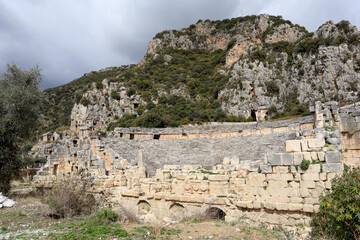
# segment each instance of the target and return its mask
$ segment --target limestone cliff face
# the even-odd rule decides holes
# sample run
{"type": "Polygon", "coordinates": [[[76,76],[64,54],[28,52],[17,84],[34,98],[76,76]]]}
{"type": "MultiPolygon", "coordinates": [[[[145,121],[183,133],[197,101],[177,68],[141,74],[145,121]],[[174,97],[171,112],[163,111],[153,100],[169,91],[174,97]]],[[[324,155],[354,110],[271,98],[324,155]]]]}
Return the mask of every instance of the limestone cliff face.
{"type": "Polygon", "coordinates": [[[318,100],[322,101],[337,100],[341,102],[354,102],[360,97],[358,90],[360,82],[360,58],[359,31],[345,21],[336,24],[331,21],[324,23],[315,33],[308,33],[304,28],[281,19],[264,14],[259,16],[240,19],[231,25],[232,20],[220,22],[200,21],[186,29],[162,32],[150,41],[148,49],[144,59],[148,59],[160,52],[164,48],[170,48],[190,50],[195,49],[202,49],[212,51],[219,49],[227,50],[225,65],[221,73],[229,75],[230,79],[219,95],[223,108],[233,114],[242,114],[250,117],[251,108],[257,110],[261,107],[269,108],[274,106],[281,110],[291,99],[301,103],[310,104],[318,100]],[[277,85],[275,91],[271,91],[271,85],[277,85]]]}
{"type": "MultiPolygon", "coordinates": [[[[305,28],[278,17],[263,14],[258,16],[249,16],[218,21],[202,20],[181,30],[167,30],[157,34],[149,43],[146,54],[139,64],[107,69],[92,73],[74,81],[83,82],[88,86],[77,84],[59,87],[58,91],[66,93],[78,91],[74,99],[84,99],[75,105],[71,118],[72,129],[75,129],[76,121],[84,122],[88,119],[94,119],[103,126],[122,118],[125,113],[142,115],[160,105],[155,115],[161,114],[168,124],[175,118],[177,126],[188,121],[217,121],[215,117],[219,102],[223,111],[230,115],[241,115],[254,118],[261,121],[274,116],[274,112],[290,112],[300,106],[304,109],[318,101],[322,102],[335,100],[343,104],[360,100],[360,35],[358,30],[345,20],[338,23],[329,21],[321,26],[313,33],[309,33],[305,28]],[[176,111],[183,109],[169,110],[169,102],[173,105],[177,101],[167,101],[174,95],[182,97],[188,106],[202,99],[204,108],[192,110],[176,115],[176,111]],[[91,81],[101,82],[101,88],[96,87],[91,81]],[[132,96],[127,96],[127,90],[132,90],[132,96]],[[140,105],[142,111],[137,110],[140,105]]],[[[59,99],[54,88],[50,98],[59,99]]],[[[69,99],[64,95],[63,99],[69,99]]],[[[63,120],[57,122],[69,122],[63,120]]]]}
{"type": "Polygon", "coordinates": [[[83,94],[82,98],[79,104],[75,104],[71,113],[71,122],[70,131],[79,132],[82,130],[89,130],[93,132],[100,130],[105,131],[107,124],[120,118],[125,114],[134,114],[136,109],[142,101],[139,96],[133,96],[129,97],[126,92],[126,88],[121,83],[109,82],[105,78],[100,85],[93,84],[89,90],[83,94]]]}

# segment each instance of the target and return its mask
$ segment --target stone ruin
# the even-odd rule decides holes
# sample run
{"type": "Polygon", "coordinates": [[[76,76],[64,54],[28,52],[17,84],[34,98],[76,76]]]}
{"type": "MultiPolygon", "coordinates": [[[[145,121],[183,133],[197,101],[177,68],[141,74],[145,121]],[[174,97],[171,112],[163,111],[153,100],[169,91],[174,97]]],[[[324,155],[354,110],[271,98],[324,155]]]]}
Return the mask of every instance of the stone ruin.
{"type": "Polygon", "coordinates": [[[38,188],[50,188],[58,181],[69,179],[79,182],[89,181],[93,184],[88,188],[89,192],[105,199],[105,203],[113,207],[121,206],[135,213],[146,222],[165,219],[180,220],[185,217],[190,217],[210,209],[216,210],[218,217],[230,221],[240,220],[246,222],[276,226],[303,234],[309,233],[311,217],[319,211],[319,195],[331,189],[331,180],[342,172],[344,164],[356,167],[360,167],[360,102],[339,108],[337,102],[317,103],[313,109],[314,115],[290,120],[256,123],[223,123],[168,129],[119,128],[102,138],[94,133],[94,125],[88,128],[83,124],[79,131],[67,135],[63,139],[53,143],[51,152],[41,148],[41,143],[35,148],[39,154],[46,154],[48,160],[34,178],[33,185],[38,188]],[[303,159],[312,162],[306,170],[300,167],[303,159]]]}

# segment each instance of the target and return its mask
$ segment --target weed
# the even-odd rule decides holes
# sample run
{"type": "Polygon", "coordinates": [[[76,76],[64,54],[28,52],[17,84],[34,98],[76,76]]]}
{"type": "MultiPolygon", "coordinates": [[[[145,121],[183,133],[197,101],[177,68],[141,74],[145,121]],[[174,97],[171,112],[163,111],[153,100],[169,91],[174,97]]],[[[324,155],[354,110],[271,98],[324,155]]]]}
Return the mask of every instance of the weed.
{"type": "Polygon", "coordinates": [[[308,169],[310,164],[310,160],[303,159],[300,165],[301,169],[304,170],[304,171],[308,169]]]}

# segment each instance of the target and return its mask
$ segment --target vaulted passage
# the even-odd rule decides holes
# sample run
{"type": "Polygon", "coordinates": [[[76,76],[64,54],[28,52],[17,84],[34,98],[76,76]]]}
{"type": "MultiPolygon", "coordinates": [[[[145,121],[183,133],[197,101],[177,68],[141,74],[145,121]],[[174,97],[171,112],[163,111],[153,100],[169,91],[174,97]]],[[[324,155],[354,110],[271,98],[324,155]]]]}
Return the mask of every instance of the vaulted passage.
{"type": "Polygon", "coordinates": [[[210,219],[225,220],[226,213],[222,210],[219,208],[215,207],[212,207],[208,208],[205,212],[205,216],[210,219]]]}

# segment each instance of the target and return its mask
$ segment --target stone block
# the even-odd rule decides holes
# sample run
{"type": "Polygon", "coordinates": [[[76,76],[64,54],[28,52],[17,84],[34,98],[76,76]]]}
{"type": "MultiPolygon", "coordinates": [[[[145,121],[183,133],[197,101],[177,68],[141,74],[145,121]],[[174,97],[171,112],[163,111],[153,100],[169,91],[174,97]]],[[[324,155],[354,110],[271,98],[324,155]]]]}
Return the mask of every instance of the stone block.
{"type": "Polygon", "coordinates": [[[323,172],[319,174],[319,176],[321,181],[326,181],[326,173],[323,172]]]}
{"type": "Polygon", "coordinates": [[[308,169],[305,171],[308,173],[319,173],[321,170],[321,165],[319,164],[310,164],[308,169]]]}
{"type": "Polygon", "coordinates": [[[288,196],[289,190],[287,187],[287,182],[285,181],[276,181],[270,180],[269,183],[267,190],[268,191],[270,195],[275,196],[288,196]]]}
{"type": "Polygon", "coordinates": [[[303,155],[303,159],[307,160],[311,160],[311,153],[309,152],[304,152],[303,155]]]}
{"type": "Polygon", "coordinates": [[[320,206],[321,205],[313,205],[314,208],[314,212],[317,213],[319,212],[320,206]]]}
{"type": "Polygon", "coordinates": [[[264,164],[262,165],[260,165],[261,174],[262,173],[267,173],[265,174],[272,173],[272,167],[270,165],[264,164]]]}
{"type": "Polygon", "coordinates": [[[275,203],[270,202],[266,202],[263,204],[264,208],[271,210],[274,210],[276,207],[275,203]]]}
{"type": "Polygon", "coordinates": [[[287,166],[292,165],[293,161],[293,155],[288,153],[284,153],[283,155],[282,153],[282,164],[287,166]]]}
{"type": "Polygon", "coordinates": [[[301,149],[300,140],[287,140],[285,143],[286,151],[287,153],[300,152],[301,152],[301,149]]]}
{"type": "Polygon", "coordinates": [[[282,165],[281,158],[281,154],[267,154],[267,163],[270,165],[275,166],[282,165]]]}
{"type": "Polygon", "coordinates": [[[262,187],[264,184],[265,179],[265,175],[263,174],[250,174],[248,178],[247,184],[248,184],[253,187],[262,187]]]}
{"type": "Polygon", "coordinates": [[[231,163],[231,159],[228,157],[224,157],[223,161],[223,165],[229,165],[231,163]]]}
{"type": "Polygon", "coordinates": [[[288,173],[289,169],[288,171],[288,166],[274,166],[273,169],[273,173],[288,173]]]}
{"type": "Polygon", "coordinates": [[[308,204],[312,204],[319,203],[319,202],[318,198],[311,197],[307,197],[305,198],[304,199],[305,203],[308,204]]]}
{"type": "Polygon", "coordinates": [[[301,153],[294,153],[293,156],[293,165],[300,165],[303,159],[303,154],[301,153]]]}
{"type": "Polygon", "coordinates": [[[235,156],[231,158],[231,160],[230,164],[233,165],[237,165],[241,162],[240,161],[239,157],[235,156]]]}
{"type": "Polygon", "coordinates": [[[340,144],[340,139],[338,138],[327,138],[327,142],[331,144],[337,145],[340,144]]]}
{"type": "Polygon", "coordinates": [[[328,163],[340,163],[340,152],[326,152],[325,155],[325,162],[328,163]]]}
{"type": "Polygon", "coordinates": [[[290,198],[290,202],[293,203],[302,203],[303,202],[303,198],[301,197],[291,196],[290,198]]]}
{"type": "Polygon", "coordinates": [[[253,208],[256,209],[260,209],[261,207],[261,202],[257,201],[253,202],[253,208]]]}
{"type": "MultiPolygon", "coordinates": [[[[320,180],[319,173],[311,173],[307,172],[301,175],[302,179],[302,180],[307,181],[311,181],[311,182],[315,181],[319,181],[320,180]]],[[[315,187],[315,182],[314,184],[314,189],[315,187]]],[[[312,183],[310,183],[311,185],[312,187],[312,183]]]]}
{"type": "Polygon", "coordinates": [[[325,140],[323,139],[310,139],[306,140],[308,141],[308,147],[311,148],[323,148],[325,145],[325,140]]]}
{"type": "Polygon", "coordinates": [[[227,182],[223,181],[210,181],[209,184],[209,194],[212,195],[227,195],[229,190],[229,184],[227,182]]]}
{"type": "Polygon", "coordinates": [[[311,152],[311,160],[313,161],[317,161],[318,159],[318,157],[317,152],[311,152]]]}
{"type": "Polygon", "coordinates": [[[251,201],[237,201],[236,204],[237,207],[242,208],[247,208],[247,203],[251,201]]]}
{"type": "Polygon", "coordinates": [[[297,204],[291,203],[293,204],[288,204],[288,210],[291,211],[301,211],[303,207],[303,205],[301,204],[297,204]]]}
{"type": "Polygon", "coordinates": [[[289,185],[292,187],[290,188],[299,188],[300,186],[300,184],[298,182],[292,181],[290,183],[289,181],[289,185]]]}
{"type": "Polygon", "coordinates": [[[322,168],[324,172],[331,172],[335,173],[340,172],[341,168],[341,164],[339,163],[326,163],[322,165],[322,168]]]}
{"type": "Polygon", "coordinates": [[[312,180],[304,180],[300,182],[300,188],[304,188],[313,189],[315,188],[315,182],[312,180]]]}
{"type": "Polygon", "coordinates": [[[331,189],[331,181],[326,181],[325,183],[325,187],[327,190],[331,189]]]}
{"type": "Polygon", "coordinates": [[[302,152],[307,152],[309,150],[307,140],[305,139],[301,140],[300,139],[301,145],[302,152]]]}
{"type": "Polygon", "coordinates": [[[306,212],[310,213],[314,212],[314,206],[310,204],[304,204],[303,207],[303,211],[306,212]]]}
{"type": "Polygon", "coordinates": [[[323,152],[319,152],[317,153],[319,161],[325,161],[325,153],[323,152]]]}
{"type": "Polygon", "coordinates": [[[208,176],[208,180],[213,181],[228,181],[229,179],[229,175],[221,175],[211,174],[208,176]]]}
{"type": "Polygon", "coordinates": [[[283,211],[287,211],[288,209],[288,204],[286,203],[276,203],[275,208],[277,209],[275,210],[283,211]]]}

